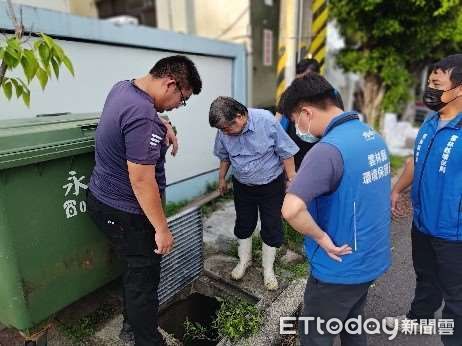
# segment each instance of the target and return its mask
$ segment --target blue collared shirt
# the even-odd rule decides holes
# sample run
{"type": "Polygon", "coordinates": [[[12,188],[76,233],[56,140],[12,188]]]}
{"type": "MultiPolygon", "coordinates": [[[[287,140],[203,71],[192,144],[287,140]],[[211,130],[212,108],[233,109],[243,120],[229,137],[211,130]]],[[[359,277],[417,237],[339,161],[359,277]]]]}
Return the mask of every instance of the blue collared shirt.
{"type": "Polygon", "coordinates": [[[269,183],[278,177],[283,171],[283,161],[293,156],[299,149],[275,119],[273,115],[268,111],[261,109],[256,109],[248,108],[248,121],[241,134],[237,136],[226,135],[220,130],[218,130],[215,141],[214,154],[222,161],[226,160],[231,162],[233,176],[240,182],[247,185],[261,185],[269,183]]]}

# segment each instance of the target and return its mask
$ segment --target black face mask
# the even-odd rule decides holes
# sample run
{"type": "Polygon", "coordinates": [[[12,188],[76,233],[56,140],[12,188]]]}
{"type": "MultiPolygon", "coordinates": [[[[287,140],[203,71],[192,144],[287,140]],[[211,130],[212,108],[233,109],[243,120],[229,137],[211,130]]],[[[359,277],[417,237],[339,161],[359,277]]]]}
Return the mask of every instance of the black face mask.
{"type": "Polygon", "coordinates": [[[423,101],[428,108],[435,111],[438,111],[444,107],[447,104],[441,101],[441,97],[444,91],[427,86],[425,89],[423,97],[423,101]]]}
{"type": "MultiPolygon", "coordinates": [[[[441,97],[444,92],[452,90],[458,87],[459,85],[447,90],[441,90],[433,88],[427,86],[424,91],[423,100],[426,106],[430,109],[435,111],[439,111],[440,110],[448,104],[442,101],[441,102],[441,97]]],[[[459,96],[456,96],[453,100],[449,101],[451,102],[459,96]]]]}

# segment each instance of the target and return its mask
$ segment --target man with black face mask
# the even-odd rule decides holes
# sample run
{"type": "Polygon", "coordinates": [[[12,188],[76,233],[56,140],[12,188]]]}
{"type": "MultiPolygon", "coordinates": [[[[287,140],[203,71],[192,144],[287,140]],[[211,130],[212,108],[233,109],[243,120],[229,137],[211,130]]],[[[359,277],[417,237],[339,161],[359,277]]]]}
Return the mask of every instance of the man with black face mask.
{"type": "MultiPolygon", "coordinates": [[[[454,326],[453,335],[442,335],[443,345],[462,345],[462,129],[462,53],[446,57],[433,66],[424,95],[424,103],[435,112],[429,116],[420,129],[416,141],[413,160],[409,160],[405,171],[392,189],[392,212],[398,214],[397,203],[400,193],[412,184],[412,199],[414,210],[412,232],[412,256],[416,277],[416,288],[410,311],[406,315],[395,318],[386,318],[389,326],[399,323],[404,319],[432,319],[444,300],[443,319],[453,320],[454,326]]],[[[440,320],[439,326],[444,322],[447,328],[447,321],[440,320]]]]}

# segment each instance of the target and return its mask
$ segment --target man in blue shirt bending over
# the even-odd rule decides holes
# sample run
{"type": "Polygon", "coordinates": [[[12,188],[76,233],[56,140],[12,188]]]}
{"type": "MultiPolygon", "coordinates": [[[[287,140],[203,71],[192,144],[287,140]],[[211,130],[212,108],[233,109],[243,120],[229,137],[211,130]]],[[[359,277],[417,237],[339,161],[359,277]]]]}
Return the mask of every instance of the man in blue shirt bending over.
{"type": "Polygon", "coordinates": [[[219,129],[215,141],[214,154],[220,159],[219,180],[219,189],[221,194],[227,190],[226,175],[231,165],[232,168],[234,200],[236,212],[235,234],[239,241],[238,253],[239,257],[239,262],[232,272],[231,277],[236,280],[242,279],[247,268],[251,265],[252,235],[256,227],[259,213],[261,218],[262,260],[265,287],[269,290],[274,290],[278,288],[278,284],[273,268],[276,250],[283,242],[283,235],[281,213],[281,209],[285,191],[284,170],[290,183],[295,174],[293,155],[299,150],[296,145],[285,132],[269,111],[258,109],[248,109],[237,101],[229,97],[218,97],[210,106],[209,121],[211,126],[219,129]]]}

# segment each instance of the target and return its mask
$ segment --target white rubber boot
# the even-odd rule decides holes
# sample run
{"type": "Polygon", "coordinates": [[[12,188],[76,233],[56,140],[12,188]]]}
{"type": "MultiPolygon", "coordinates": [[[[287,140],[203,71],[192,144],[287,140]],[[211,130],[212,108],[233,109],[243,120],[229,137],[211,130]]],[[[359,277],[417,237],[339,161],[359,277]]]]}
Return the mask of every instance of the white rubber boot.
{"type": "Polygon", "coordinates": [[[273,269],[276,253],[277,248],[268,246],[264,242],[262,245],[262,263],[264,279],[264,283],[265,287],[269,290],[278,290],[278,282],[273,269]]]}
{"type": "Polygon", "coordinates": [[[238,247],[238,252],[239,262],[231,272],[231,278],[235,280],[241,280],[245,274],[246,270],[252,263],[252,237],[245,239],[238,239],[239,246],[238,247]]]}

